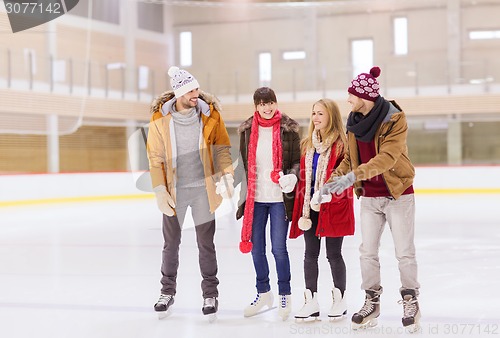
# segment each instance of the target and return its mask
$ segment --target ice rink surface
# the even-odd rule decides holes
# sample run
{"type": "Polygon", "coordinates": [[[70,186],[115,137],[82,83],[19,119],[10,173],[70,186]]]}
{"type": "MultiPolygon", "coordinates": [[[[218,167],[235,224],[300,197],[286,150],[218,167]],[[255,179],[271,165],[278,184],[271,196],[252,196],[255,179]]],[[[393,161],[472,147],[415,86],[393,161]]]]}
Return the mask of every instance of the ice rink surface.
{"type": "MultiPolygon", "coordinates": [[[[278,318],[276,309],[252,318],[243,318],[242,311],[255,297],[255,277],[251,257],[238,251],[241,222],[234,221],[234,205],[226,201],[218,215],[216,240],[219,268],[220,291],[218,320],[210,325],[201,312],[202,301],[195,235],[192,226],[186,225],[181,246],[177,294],[172,316],[159,321],[152,308],[159,295],[160,262],[162,245],[161,216],[153,199],[51,204],[0,208],[0,338],[66,338],[247,337],[393,337],[406,336],[401,327],[402,306],[398,302],[399,275],[389,228],[385,229],[380,251],[383,292],[378,327],[359,332],[350,330],[350,316],[362,306],[365,293],[361,290],[358,251],[360,232],[345,239],[343,251],[348,271],[347,319],[335,322],[329,322],[326,314],[331,304],[330,292],[332,283],[323,247],[320,259],[319,299],[322,312],[319,322],[298,324],[292,318],[285,322],[278,318]]],[[[421,331],[413,335],[431,337],[500,337],[500,194],[420,195],[416,194],[416,241],[420,283],[421,331]]],[[[288,241],[292,272],[293,315],[302,306],[304,285],[302,263],[304,244],[301,238],[288,241]]],[[[276,277],[273,258],[269,251],[272,289],[276,293],[276,277]]],[[[356,218],[360,201],[356,201],[356,218]]]]}

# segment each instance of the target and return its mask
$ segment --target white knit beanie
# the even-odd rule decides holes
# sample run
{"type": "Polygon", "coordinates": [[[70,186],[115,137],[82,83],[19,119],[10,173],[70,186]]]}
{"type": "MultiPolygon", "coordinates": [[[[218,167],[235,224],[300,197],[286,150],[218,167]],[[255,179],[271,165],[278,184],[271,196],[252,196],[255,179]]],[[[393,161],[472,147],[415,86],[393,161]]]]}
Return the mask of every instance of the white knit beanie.
{"type": "Polygon", "coordinates": [[[168,74],[171,78],[170,82],[176,98],[178,98],[191,91],[192,90],[200,87],[198,81],[190,73],[175,66],[173,66],[168,69],[168,74]]]}

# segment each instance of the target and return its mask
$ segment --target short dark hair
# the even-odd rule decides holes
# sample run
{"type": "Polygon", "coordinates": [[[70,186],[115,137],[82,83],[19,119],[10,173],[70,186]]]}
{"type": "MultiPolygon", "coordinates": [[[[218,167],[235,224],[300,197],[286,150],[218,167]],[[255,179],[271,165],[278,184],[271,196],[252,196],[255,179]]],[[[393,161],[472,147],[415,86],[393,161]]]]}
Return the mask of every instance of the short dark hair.
{"type": "Polygon", "coordinates": [[[276,95],[274,91],[271,88],[267,87],[262,87],[255,90],[253,97],[255,107],[261,103],[268,103],[272,102],[277,103],[276,95]]]}

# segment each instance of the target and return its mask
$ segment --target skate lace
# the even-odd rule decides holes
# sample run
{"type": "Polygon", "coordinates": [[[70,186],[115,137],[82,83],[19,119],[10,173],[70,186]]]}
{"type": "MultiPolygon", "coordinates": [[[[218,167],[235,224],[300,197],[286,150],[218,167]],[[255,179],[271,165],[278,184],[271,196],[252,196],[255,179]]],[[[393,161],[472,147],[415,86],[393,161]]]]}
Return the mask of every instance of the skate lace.
{"type": "Polygon", "coordinates": [[[358,313],[364,317],[365,317],[372,313],[374,310],[376,304],[380,304],[378,300],[376,301],[371,298],[366,298],[363,306],[358,313]]]}
{"type": "Polygon", "coordinates": [[[159,298],[158,303],[168,304],[169,302],[173,297],[172,295],[167,295],[161,294],[159,298]]]}
{"type": "Polygon", "coordinates": [[[286,308],[287,306],[287,299],[286,295],[280,295],[280,298],[281,308],[286,308]]]}
{"type": "Polygon", "coordinates": [[[215,297],[210,297],[212,298],[205,298],[204,301],[203,307],[215,307],[216,299],[215,297]]]}
{"type": "Polygon", "coordinates": [[[416,298],[412,297],[411,298],[399,300],[398,303],[403,305],[404,316],[405,318],[409,317],[413,317],[416,315],[418,308],[418,303],[416,298]]]}
{"type": "Polygon", "coordinates": [[[254,305],[258,303],[260,299],[260,295],[258,292],[255,299],[251,304],[252,305],[254,305]]]}

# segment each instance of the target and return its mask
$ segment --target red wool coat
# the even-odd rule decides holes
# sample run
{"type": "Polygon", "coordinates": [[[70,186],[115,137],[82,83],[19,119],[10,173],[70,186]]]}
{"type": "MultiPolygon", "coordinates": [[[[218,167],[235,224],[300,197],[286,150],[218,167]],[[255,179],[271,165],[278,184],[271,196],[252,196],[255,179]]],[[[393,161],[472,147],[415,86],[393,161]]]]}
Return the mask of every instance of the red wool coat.
{"type": "MultiPolygon", "coordinates": [[[[321,204],[319,214],[316,236],[323,237],[340,237],[354,234],[354,225],[353,190],[351,186],[340,195],[333,194],[330,202],[321,204]]],[[[298,226],[298,222],[302,214],[304,200],[305,186],[305,156],[302,156],[300,163],[300,176],[297,185],[292,220],[289,237],[296,238],[304,233],[298,226]]],[[[333,147],[327,168],[325,181],[328,181],[334,169],[340,164],[343,159],[341,154],[338,158],[334,152],[335,144],[333,147]]]]}

